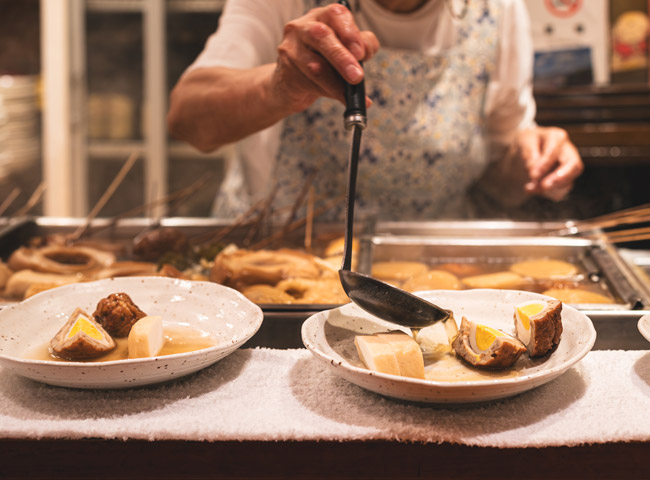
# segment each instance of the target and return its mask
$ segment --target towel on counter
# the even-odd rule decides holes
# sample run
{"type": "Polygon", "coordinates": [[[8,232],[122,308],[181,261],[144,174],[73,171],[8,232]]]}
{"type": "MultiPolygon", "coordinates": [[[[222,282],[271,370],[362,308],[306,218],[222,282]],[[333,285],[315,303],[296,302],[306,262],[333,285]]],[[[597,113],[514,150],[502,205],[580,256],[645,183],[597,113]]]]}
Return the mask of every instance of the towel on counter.
{"type": "Polygon", "coordinates": [[[511,398],[470,405],[421,405],[390,399],[365,390],[332,374],[326,365],[304,350],[241,349],[212,366],[183,379],[161,385],[124,390],[79,390],[49,386],[19,377],[0,369],[0,438],[78,438],[222,441],[235,440],[391,440],[429,442],[448,442],[475,446],[510,447],[572,446],[591,443],[650,440],[650,351],[594,351],[560,377],[540,387],[511,398]]]}

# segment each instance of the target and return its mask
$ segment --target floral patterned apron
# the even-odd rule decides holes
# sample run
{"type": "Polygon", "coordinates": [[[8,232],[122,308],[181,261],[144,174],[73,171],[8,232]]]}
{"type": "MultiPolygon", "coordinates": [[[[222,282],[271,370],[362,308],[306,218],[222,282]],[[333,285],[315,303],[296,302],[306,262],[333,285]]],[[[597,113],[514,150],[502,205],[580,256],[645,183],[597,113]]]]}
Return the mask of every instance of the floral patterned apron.
{"type": "MultiPolygon", "coordinates": [[[[497,54],[497,21],[499,14],[496,2],[485,0],[470,0],[467,15],[458,22],[457,45],[435,56],[428,56],[418,52],[381,48],[375,57],[364,64],[366,75],[366,92],[374,103],[368,110],[368,126],[362,138],[357,191],[357,213],[387,220],[458,218],[471,215],[471,207],[466,192],[485,170],[488,159],[483,133],[485,96],[489,78],[495,67],[497,54]]],[[[322,98],[306,110],[285,120],[274,175],[278,186],[277,205],[293,204],[310,174],[317,169],[314,185],[317,198],[337,198],[345,193],[347,182],[347,167],[351,136],[343,127],[343,106],[334,100],[322,98]]],[[[342,203],[318,219],[339,220],[345,215],[342,203]]],[[[306,0],[306,7],[311,8],[319,2],[306,0]]]]}

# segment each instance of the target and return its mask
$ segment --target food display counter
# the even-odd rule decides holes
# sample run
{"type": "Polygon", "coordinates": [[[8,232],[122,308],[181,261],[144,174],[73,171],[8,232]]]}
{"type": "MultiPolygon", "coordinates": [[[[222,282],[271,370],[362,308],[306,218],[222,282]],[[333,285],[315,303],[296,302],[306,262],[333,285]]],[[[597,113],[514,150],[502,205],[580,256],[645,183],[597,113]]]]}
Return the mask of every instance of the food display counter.
{"type": "MultiPolygon", "coordinates": [[[[594,349],[557,378],[525,392],[501,399],[468,403],[418,403],[377,394],[345,379],[303,347],[300,327],[306,318],[333,305],[260,305],[265,317],[257,334],[233,353],[196,373],[176,380],[137,388],[85,389],[52,386],[18,376],[0,367],[0,447],[3,451],[0,478],[313,478],[627,478],[643,478],[650,449],[650,345],[636,326],[649,309],[647,282],[638,271],[643,262],[597,238],[560,238],[550,235],[558,226],[502,222],[436,223],[427,225],[377,224],[360,234],[359,268],[370,271],[374,262],[399,260],[482,264],[488,260],[492,268],[521,258],[552,257],[575,263],[586,286],[608,295],[609,303],[574,306],[591,319],[598,335],[594,349]]],[[[3,258],[29,236],[74,231],[80,222],[70,219],[36,219],[5,227],[2,246],[3,258]]],[[[129,220],[102,230],[101,237],[128,242],[152,221],[129,220]]],[[[219,226],[211,220],[204,223],[179,219],[163,219],[160,224],[178,226],[196,234],[219,226]]]]}
{"type": "MultiPolygon", "coordinates": [[[[589,315],[599,333],[595,349],[644,348],[646,343],[636,327],[637,318],[650,311],[650,281],[633,262],[623,257],[615,246],[598,237],[577,237],[552,235],[564,227],[562,222],[467,221],[432,222],[368,222],[355,227],[356,236],[360,240],[358,270],[370,273],[374,261],[416,261],[428,264],[431,268],[444,263],[477,267],[485,272],[507,270],[509,265],[520,259],[554,258],[575,264],[579,272],[570,280],[590,291],[599,292],[611,300],[607,303],[587,303],[574,305],[589,315]]],[[[209,237],[229,227],[229,223],[218,219],[166,218],[156,221],[144,218],[129,218],[117,220],[97,219],[92,222],[87,240],[113,246],[127,260],[133,260],[129,256],[134,238],[152,227],[172,227],[181,230],[190,238],[209,237]]],[[[266,320],[249,345],[276,348],[303,348],[299,327],[308,316],[337,305],[316,303],[273,304],[263,303],[262,307],[266,320]]],[[[80,218],[36,217],[5,224],[0,233],[0,257],[6,259],[16,248],[27,243],[30,238],[44,238],[56,234],[72,234],[85,224],[80,218]]],[[[342,225],[315,225],[312,253],[321,255],[327,242],[342,236],[342,225]]],[[[305,235],[303,229],[286,233],[268,247],[304,249],[305,235]]],[[[242,243],[251,233],[251,228],[235,228],[222,242],[242,243]]],[[[281,227],[257,226],[258,232],[267,237],[277,233],[281,227]]],[[[522,284],[518,288],[544,292],[538,284],[522,284]]]]}

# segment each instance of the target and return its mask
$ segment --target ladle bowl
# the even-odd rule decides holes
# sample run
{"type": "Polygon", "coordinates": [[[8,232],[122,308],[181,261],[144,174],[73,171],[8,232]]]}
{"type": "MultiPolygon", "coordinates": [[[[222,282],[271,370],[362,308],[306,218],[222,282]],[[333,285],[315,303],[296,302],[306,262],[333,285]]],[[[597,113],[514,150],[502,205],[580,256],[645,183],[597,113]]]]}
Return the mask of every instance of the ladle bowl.
{"type": "Polygon", "coordinates": [[[415,295],[370,276],[357,272],[341,269],[339,275],[341,283],[350,300],[366,311],[386,321],[411,328],[422,328],[446,319],[450,316],[451,312],[415,295]]]}

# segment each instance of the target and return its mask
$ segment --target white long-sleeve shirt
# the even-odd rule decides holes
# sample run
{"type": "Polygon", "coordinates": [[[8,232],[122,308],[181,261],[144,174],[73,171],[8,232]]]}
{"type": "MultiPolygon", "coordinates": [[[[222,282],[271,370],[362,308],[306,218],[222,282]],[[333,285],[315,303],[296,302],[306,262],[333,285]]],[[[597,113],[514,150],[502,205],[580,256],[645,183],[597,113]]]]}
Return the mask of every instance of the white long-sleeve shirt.
{"type": "MultiPolygon", "coordinates": [[[[533,50],[529,19],[523,0],[500,0],[502,13],[498,27],[498,54],[497,67],[488,83],[485,102],[486,134],[491,145],[504,146],[509,144],[518,130],[533,126],[536,109],[532,93],[533,50]]],[[[243,69],[274,62],[277,55],[277,47],[282,39],[284,25],[303,14],[305,9],[303,0],[229,0],[224,8],[217,31],[207,39],[205,48],[187,71],[204,67],[221,66],[243,69]]],[[[384,9],[374,0],[357,0],[358,7],[355,12],[355,20],[361,29],[373,31],[382,46],[418,51],[424,54],[435,54],[448,48],[455,40],[458,21],[449,9],[462,10],[463,0],[430,0],[424,6],[409,14],[397,14],[384,9]]],[[[239,149],[245,167],[248,192],[256,192],[268,181],[278,147],[282,123],[275,125],[240,142],[239,149]]]]}

